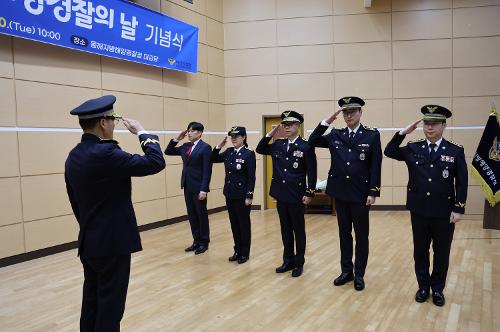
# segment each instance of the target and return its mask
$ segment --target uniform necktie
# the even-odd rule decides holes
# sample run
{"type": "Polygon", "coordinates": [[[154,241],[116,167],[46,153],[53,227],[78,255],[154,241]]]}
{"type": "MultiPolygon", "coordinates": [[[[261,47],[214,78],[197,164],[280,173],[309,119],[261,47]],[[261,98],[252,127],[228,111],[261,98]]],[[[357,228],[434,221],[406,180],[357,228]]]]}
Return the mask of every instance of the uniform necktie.
{"type": "Polygon", "coordinates": [[[435,152],[435,147],[438,146],[434,143],[432,143],[428,146],[430,147],[429,155],[431,160],[432,160],[435,152]]]}
{"type": "Polygon", "coordinates": [[[192,149],[194,145],[193,143],[190,143],[190,145],[186,153],[186,159],[189,160],[192,150],[192,149]]]}
{"type": "Polygon", "coordinates": [[[352,131],[349,133],[349,142],[351,143],[354,137],[355,133],[356,132],[352,131]]]}

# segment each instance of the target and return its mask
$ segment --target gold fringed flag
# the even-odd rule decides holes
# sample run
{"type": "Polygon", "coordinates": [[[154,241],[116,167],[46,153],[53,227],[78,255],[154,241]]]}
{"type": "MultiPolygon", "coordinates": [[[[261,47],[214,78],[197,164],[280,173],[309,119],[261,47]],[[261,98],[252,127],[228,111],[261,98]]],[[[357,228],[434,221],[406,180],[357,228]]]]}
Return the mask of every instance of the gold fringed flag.
{"type": "Polygon", "coordinates": [[[489,203],[492,207],[496,205],[496,203],[500,202],[500,135],[499,116],[494,105],[493,104],[492,109],[475,155],[472,162],[471,172],[473,177],[478,181],[489,203]]]}

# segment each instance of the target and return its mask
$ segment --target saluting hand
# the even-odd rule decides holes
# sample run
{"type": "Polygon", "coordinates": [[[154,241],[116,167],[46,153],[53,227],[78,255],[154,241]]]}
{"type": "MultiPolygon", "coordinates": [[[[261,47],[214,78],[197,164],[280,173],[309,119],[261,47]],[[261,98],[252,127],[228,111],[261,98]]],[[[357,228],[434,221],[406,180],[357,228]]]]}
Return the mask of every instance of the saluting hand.
{"type": "Polygon", "coordinates": [[[218,146],[221,148],[223,148],[225,145],[227,141],[227,137],[226,135],[218,146]]]}
{"type": "Polygon", "coordinates": [[[123,118],[123,122],[125,126],[132,134],[137,135],[137,134],[139,131],[144,130],[144,128],[139,121],[133,119],[127,118],[123,118]]]}
{"type": "Polygon", "coordinates": [[[401,134],[406,135],[411,133],[416,129],[418,125],[422,120],[420,119],[407,126],[402,132],[401,130],[401,134]]]}
{"type": "Polygon", "coordinates": [[[274,138],[274,137],[278,131],[281,127],[282,125],[280,124],[276,126],[272,128],[272,129],[267,135],[274,138]]]}
{"type": "Polygon", "coordinates": [[[338,116],[342,111],[341,109],[333,113],[330,117],[325,120],[328,124],[331,124],[338,116]]]}
{"type": "Polygon", "coordinates": [[[186,135],[188,130],[183,130],[185,131],[181,131],[177,137],[177,141],[180,141],[184,139],[186,135]]]}

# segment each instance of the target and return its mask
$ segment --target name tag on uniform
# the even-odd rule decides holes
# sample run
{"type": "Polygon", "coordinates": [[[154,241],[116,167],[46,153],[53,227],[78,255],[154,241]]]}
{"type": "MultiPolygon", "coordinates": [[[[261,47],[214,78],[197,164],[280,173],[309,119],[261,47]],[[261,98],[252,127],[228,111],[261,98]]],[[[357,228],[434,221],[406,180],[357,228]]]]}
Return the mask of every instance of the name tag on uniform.
{"type": "Polygon", "coordinates": [[[293,152],[293,157],[301,157],[299,158],[303,157],[303,152],[298,150],[297,150],[293,152]]]}
{"type": "Polygon", "coordinates": [[[359,144],[357,145],[364,148],[367,148],[371,145],[367,144],[359,144]]]}
{"type": "Polygon", "coordinates": [[[455,159],[453,156],[451,156],[441,155],[441,161],[447,162],[454,163],[455,159]]]}
{"type": "Polygon", "coordinates": [[[235,161],[238,163],[243,163],[246,161],[243,159],[236,159],[235,161]]]}

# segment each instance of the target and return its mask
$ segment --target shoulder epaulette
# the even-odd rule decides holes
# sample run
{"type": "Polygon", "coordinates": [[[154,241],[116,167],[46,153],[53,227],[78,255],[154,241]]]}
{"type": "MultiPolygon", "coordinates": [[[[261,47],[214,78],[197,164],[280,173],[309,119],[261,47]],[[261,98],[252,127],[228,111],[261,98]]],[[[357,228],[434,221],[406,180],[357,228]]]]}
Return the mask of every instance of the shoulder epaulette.
{"type": "Polygon", "coordinates": [[[448,142],[458,147],[463,148],[463,145],[461,145],[450,140],[447,140],[448,142]]]}
{"type": "Polygon", "coordinates": [[[377,128],[373,127],[370,127],[363,125],[363,128],[367,130],[374,131],[378,131],[377,128]]]}
{"type": "Polygon", "coordinates": [[[244,146],[244,148],[251,152],[255,152],[253,150],[246,146],[244,146]]]}

